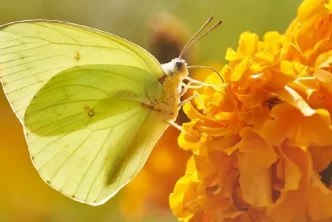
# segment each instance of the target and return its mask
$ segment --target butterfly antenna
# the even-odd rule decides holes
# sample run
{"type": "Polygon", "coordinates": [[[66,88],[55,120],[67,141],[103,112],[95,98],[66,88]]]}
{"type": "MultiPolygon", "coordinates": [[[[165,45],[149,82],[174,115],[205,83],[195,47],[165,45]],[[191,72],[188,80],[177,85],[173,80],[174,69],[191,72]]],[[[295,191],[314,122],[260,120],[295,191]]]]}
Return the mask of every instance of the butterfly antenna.
{"type": "Polygon", "coordinates": [[[187,49],[190,44],[202,31],[206,26],[210,24],[210,23],[213,19],[213,16],[211,16],[201,27],[192,37],[187,43],[184,47],[180,53],[179,58],[181,58],[187,49]]]}
{"type": "Polygon", "coordinates": [[[220,73],[215,69],[211,67],[207,66],[193,65],[195,66],[187,66],[188,69],[193,68],[204,68],[209,69],[215,72],[221,79],[223,83],[225,83],[220,73]]]}
{"type": "Polygon", "coordinates": [[[207,31],[201,36],[198,39],[194,40],[202,31],[202,30],[212,21],[213,17],[212,15],[205,23],[194,35],[185,46],[181,52],[178,58],[181,59],[184,53],[193,45],[205,36],[216,28],[221,24],[222,24],[222,21],[217,22],[214,26],[207,31]]]}

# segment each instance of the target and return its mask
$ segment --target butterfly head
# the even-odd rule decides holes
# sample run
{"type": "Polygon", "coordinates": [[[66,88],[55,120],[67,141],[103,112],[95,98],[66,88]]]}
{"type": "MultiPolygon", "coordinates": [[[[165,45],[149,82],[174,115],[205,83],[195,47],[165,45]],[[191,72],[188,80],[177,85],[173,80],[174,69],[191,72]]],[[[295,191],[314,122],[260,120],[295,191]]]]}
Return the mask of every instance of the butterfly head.
{"type": "Polygon", "coordinates": [[[167,63],[162,65],[162,67],[166,75],[167,76],[171,76],[176,75],[180,77],[182,79],[189,75],[188,74],[187,64],[185,60],[178,58],[174,58],[176,59],[171,60],[171,62],[167,63]]]}

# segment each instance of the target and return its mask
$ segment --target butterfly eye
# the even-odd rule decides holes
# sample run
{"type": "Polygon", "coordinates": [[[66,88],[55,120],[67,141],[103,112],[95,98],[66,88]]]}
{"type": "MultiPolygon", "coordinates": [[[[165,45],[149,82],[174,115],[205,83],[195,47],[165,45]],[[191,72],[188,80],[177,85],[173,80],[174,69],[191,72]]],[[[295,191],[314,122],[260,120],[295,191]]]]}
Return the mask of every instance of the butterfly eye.
{"type": "Polygon", "coordinates": [[[179,61],[178,60],[175,64],[176,66],[177,71],[178,70],[182,70],[182,69],[184,65],[184,63],[179,61]]]}

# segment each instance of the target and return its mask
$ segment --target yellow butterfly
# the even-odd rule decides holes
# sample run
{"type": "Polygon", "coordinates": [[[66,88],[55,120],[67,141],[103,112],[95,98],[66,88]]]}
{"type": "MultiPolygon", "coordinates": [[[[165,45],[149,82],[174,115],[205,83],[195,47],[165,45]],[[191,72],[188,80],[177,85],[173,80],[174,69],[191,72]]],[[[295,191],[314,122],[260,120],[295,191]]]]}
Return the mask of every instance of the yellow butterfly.
{"type": "Polygon", "coordinates": [[[55,189],[74,200],[92,205],[100,205],[112,197],[136,175],[142,168],[157,141],[170,124],[181,130],[174,122],[182,105],[195,97],[193,96],[181,102],[180,97],[190,88],[201,87],[205,84],[189,78],[187,65],[182,56],[188,48],[221,23],[219,22],[199,38],[194,38],[211,22],[212,16],[186,45],[178,57],[167,63],[162,65],[144,49],[122,38],[94,29],[78,25],[57,21],[37,20],[14,22],[0,27],[0,79],[11,107],[23,125],[32,161],[43,180],[55,189]]]}

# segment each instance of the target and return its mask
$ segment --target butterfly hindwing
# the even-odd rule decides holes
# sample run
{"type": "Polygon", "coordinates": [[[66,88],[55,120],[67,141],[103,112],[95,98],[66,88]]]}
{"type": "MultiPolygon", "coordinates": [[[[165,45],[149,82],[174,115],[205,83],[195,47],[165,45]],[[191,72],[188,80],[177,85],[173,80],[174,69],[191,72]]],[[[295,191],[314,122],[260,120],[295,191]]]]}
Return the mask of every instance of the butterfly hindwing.
{"type": "Polygon", "coordinates": [[[129,66],[107,65],[84,65],[65,70],[58,74],[42,87],[33,99],[27,109],[24,120],[26,135],[29,146],[29,150],[34,164],[43,179],[55,189],[76,200],[94,205],[102,204],[111,197],[137,174],[143,166],[153,147],[167,127],[166,123],[162,122],[158,114],[141,105],[151,100],[160,100],[163,96],[163,90],[159,82],[149,73],[141,69],[129,66]]]}

